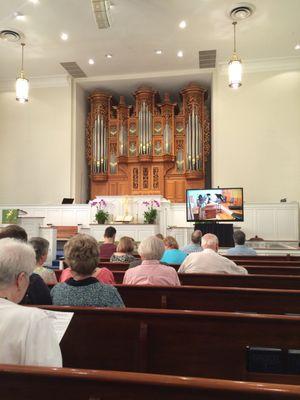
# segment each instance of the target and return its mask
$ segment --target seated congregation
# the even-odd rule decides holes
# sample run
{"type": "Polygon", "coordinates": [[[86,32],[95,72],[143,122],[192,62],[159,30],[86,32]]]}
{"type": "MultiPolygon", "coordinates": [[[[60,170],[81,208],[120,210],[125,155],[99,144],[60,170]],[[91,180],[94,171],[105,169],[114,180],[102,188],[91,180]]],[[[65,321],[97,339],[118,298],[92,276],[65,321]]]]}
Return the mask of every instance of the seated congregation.
{"type": "MultiPolygon", "coordinates": [[[[238,255],[253,257],[254,253],[246,251],[244,232],[239,231],[234,234],[236,252],[232,261],[230,249],[227,256],[220,256],[218,238],[212,234],[202,235],[201,231],[195,231],[191,236],[191,243],[180,249],[174,237],[149,236],[140,243],[136,254],[133,240],[129,237],[122,237],[117,244],[115,240],[116,231],[114,227],[108,227],[105,232],[104,243],[100,244],[90,235],[78,234],[69,239],[64,248],[65,268],[62,272],[45,267],[49,243],[43,238],[28,238],[24,229],[16,225],[11,225],[0,231],[0,364],[9,364],[29,366],[62,367],[78,368],[104,370],[127,371],[200,377],[192,379],[222,379],[269,382],[296,385],[298,377],[297,367],[280,367],[275,375],[270,374],[275,362],[265,361],[262,367],[255,357],[255,350],[245,352],[246,344],[253,346],[260,343],[264,348],[273,347],[293,349],[300,348],[300,343],[290,332],[291,327],[300,325],[299,317],[279,315],[290,312],[300,314],[299,290],[269,289],[267,279],[264,288],[238,287],[238,279],[256,277],[248,274],[252,267],[247,265],[247,260],[238,259],[238,255]],[[72,311],[74,315],[61,343],[57,338],[51,316],[47,314],[47,309],[65,312],[72,311]],[[113,337],[119,344],[100,351],[93,346],[96,337],[104,343],[110,343],[113,337]],[[229,278],[227,286],[218,283],[222,276],[229,278]],[[231,340],[229,333],[233,328],[235,332],[231,340]],[[234,287],[230,287],[230,278],[235,282],[234,287]],[[230,361],[230,354],[234,357],[235,363],[230,361]],[[280,338],[275,332],[281,330],[280,338]],[[211,356],[216,362],[211,365],[211,356]],[[154,340],[157,333],[159,341],[154,340]]],[[[300,260],[294,260],[291,268],[300,268],[300,260]]],[[[263,351],[259,357],[268,359],[268,353],[263,351]]],[[[6,367],[0,366],[0,375],[6,373],[6,367]]],[[[256,255],[258,268],[264,268],[260,263],[256,255]]]]}

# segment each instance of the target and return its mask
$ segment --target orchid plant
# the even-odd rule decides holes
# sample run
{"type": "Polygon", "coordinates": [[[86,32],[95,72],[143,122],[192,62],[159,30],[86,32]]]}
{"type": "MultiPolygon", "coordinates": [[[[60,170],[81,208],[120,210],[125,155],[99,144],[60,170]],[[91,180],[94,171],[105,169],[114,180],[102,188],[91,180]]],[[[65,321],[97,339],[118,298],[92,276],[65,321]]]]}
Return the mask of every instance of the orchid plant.
{"type": "Polygon", "coordinates": [[[143,201],[143,203],[141,203],[147,207],[147,209],[144,213],[144,223],[151,224],[155,223],[155,222],[157,215],[158,210],[156,210],[160,207],[160,203],[156,200],[151,200],[147,201],[143,201]]]}
{"type": "Polygon", "coordinates": [[[97,210],[95,214],[95,218],[98,224],[103,224],[108,220],[109,216],[109,214],[105,209],[107,206],[106,200],[97,198],[95,199],[90,201],[89,203],[92,207],[95,206],[97,210]]]}

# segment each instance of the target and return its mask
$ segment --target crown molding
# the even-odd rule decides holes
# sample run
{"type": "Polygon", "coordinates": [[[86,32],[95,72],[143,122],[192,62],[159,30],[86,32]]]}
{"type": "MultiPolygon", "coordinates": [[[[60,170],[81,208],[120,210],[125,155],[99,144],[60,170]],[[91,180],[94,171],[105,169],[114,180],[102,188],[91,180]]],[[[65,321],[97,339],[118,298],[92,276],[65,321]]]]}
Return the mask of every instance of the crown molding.
{"type": "MultiPolygon", "coordinates": [[[[252,60],[242,60],[243,69],[245,73],[252,73],[274,71],[285,71],[300,70],[300,57],[279,57],[277,58],[271,58],[252,60]]],[[[228,63],[226,62],[218,62],[218,68],[222,75],[227,74],[229,69],[227,69],[228,63]]]]}
{"type": "Polygon", "coordinates": [[[194,69],[174,70],[167,70],[151,72],[147,72],[128,74],[121,74],[96,76],[92,76],[80,78],[75,78],[75,83],[81,84],[93,82],[119,81],[126,80],[139,80],[151,78],[173,77],[177,77],[189,75],[195,75],[195,76],[203,74],[212,73],[213,69],[211,68],[202,69],[198,68],[192,68],[194,69]]]}
{"type": "MultiPolygon", "coordinates": [[[[62,74],[60,75],[43,76],[37,77],[33,77],[29,78],[30,86],[30,88],[40,88],[63,87],[67,87],[70,85],[72,78],[68,75],[62,74]]],[[[1,92],[8,91],[14,91],[15,89],[15,78],[14,80],[10,79],[11,80],[0,80],[0,90],[1,92]]]]}

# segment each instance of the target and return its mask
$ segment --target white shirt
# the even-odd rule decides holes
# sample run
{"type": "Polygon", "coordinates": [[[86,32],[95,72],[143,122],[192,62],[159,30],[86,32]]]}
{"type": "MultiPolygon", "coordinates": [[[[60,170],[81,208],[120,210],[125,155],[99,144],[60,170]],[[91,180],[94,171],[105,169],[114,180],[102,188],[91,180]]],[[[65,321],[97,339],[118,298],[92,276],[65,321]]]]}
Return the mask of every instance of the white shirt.
{"type": "Polygon", "coordinates": [[[0,363],[41,366],[58,367],[62,367],[62,357],[57,337],[50,319],[44,311],[37,308],[22,306],[14,303],[0,297],[0,363]]]}
{"type": "Polygon", "coordinates": [[[178,273],[203,273],[226,274],[236,274],[245,275],[249,273],[245,268],[238,266],[232,261],[220,255],[211,249],[205,249],[201,252],[191,253],[184,261],[179,268],[178,273]]]}

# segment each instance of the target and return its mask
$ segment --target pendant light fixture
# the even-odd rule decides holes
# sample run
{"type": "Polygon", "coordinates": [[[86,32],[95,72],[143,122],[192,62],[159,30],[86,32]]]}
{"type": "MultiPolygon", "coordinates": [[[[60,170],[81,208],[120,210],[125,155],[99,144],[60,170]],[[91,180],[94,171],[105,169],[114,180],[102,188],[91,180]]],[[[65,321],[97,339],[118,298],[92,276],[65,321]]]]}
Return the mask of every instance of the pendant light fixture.
{"type": "Polygon", "coordinates": [[[20,102],[21,103],[28,102],[29,87],[29,83],[28,79],[25,78],[23,67],[24,61],[24,49],[25,43],[21,43],[22,49],[22,58],[21,69],[20,74],[16,81],[16,100],[20,102]]]}
{"type": "Polygon", "coordinates": [[[237,89],[243,84],[241,83],[242,77],[242,63],[237,54],[236,49],[236,27],[237,23],[235,20],[232,24],[234,28],[234,47],[233,54],[228,64],[228,69],[229,87],[234,88],[232,89],[237,89]]]}

